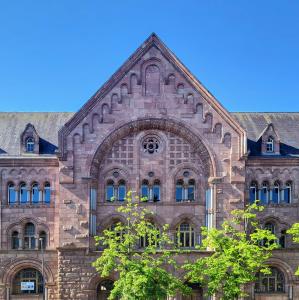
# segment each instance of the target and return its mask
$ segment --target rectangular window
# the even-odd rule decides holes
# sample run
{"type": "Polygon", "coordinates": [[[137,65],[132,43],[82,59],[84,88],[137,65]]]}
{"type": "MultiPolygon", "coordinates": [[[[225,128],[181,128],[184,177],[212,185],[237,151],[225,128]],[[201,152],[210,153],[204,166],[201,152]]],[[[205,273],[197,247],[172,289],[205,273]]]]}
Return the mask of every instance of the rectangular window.
{"type": "Polygon", "coordinates": [[[183,191],[184,193],[183,188],[183,186],[179,185],[177,185],[176,188],[176,200],[177,202],[181,202],[183,199],[183,191]]]}

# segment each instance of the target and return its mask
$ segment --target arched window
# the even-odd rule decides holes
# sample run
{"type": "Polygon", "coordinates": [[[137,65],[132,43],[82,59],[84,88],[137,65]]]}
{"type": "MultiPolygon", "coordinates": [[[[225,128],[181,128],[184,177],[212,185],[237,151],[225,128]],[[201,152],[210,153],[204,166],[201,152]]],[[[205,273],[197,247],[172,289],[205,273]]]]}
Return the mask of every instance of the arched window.
{"type": "Polygon", "coordinates": [[[97,288],[97,299],[104,300],[108,299],[109,296],[114,286],[114,282],[110,280],[105,280],[101,282],[100,282],[97,288]]]}
{"type": "Polygon", "coordinates": [[[277,180],[274,184],[274,187],[272,191],[272,202],[276,204],[278,204],[280,201],[280,185],[278,181],[277,180]]]}
{"type": "Polygon", "coordinates": [[[258,193],[257,184],[256,182],[252,182],[250,186],[249,196],[250,200],[250,203],[254,203],[257,199],[258,201],[258,193]]]}
{"type": "Polygon", "coordinates": [[[176,238],[176,242],[179,247],[186,248],[191,248],[195,247],[195,234],[194,229],[189,223],[185,222],[183,222],[177,227],[176,238]]]}
{"type": "Polygon", "coordinates": [[[19,249],[19,233],[16,231],[15,230],[12,234],[11,239],[11,245],[12,249],[19,249]]]}
{"type": "Polygon", "coordinates": [[[275,224],[271,222],[267,222],[266,224],[265,222],[264,229],[265,229],[269,231],[273,234],[275,235],[275,224]]]}
{"type": "Polygon", "coordinates": [[[47,244],[47,235],[45,231],[41,231],[39,235],[39,249],[43,248],[44,249],[46,248],[47,244]]]}
{"type": "Polygon", "coordinates": [[[284,202],[287,203],[291,203],[292,193],[292,182],[288,181],[290,182],[287,182],[284,190],[284,202]]]}
{"type": "Polygon", "coordinates": [[[176,201],[178,202],[182,202],[184,198],[184,193],[183,182],[182,180],[178,180],[176,184],[176,201]]]}
{"type": "Polygon", "coordinates": [[[44,186],[43,199],[44,203],[49,204],[51,200],[51,187],[49,182],[46,182],[44,186]]]}
{"type": "Polygon", "coordinates": [[[16,204],[17,198],[17,196],[15,186],[13,183],[9,183],[8,186],[8,204],[16,204]]]}
{"type": "Polygon", "coordinates": [[[267,140],[266,145],[266,152],[270,153],[274,152],[274,139],[271,137],[270,136],[267,140]]]}
{"type": "Polygon", "coordinates": [[[258,278],[255,284],[255,292],[258,293],[281,293],[285,292],[285,279],[283,273],[275,267],[271,267],[271,274],[268,274],[258,273],[256,277],[258,278]]]}
{"type": "Polygon", "coordinates": [[[155,180],[152,190],[152,200],[155,202],[160,201],[160,184],[159,180],[155,180]]]}
{"type": "Polygon", "coordinates": [[[13,280],[12,294],[42,294],[43,292],[43,281],[42,274],[37,270],[32,268],[28,268],[22,270],[17,273],[13,280]],[[28,290],[25,290],[21,289],[21,283],[24,282],[29,282],[33,283],[32,285],[32,289],[28,290]]]}
{"type": "Polygon", "coordinates": [[[153,246],[157,247],[158,246],[156,242],[157,242],[156,240],[159,236],[160,235],[160,231],[158,227],[154,224],[148,224],[150,227],[150,231],[149,231],[151,234],[148,233],[143,236],[140,237],[139,244],[139,248],[144,248],[149,246],[153,246]]]}
{"type": "Polygon", "coordinates": [[[20,203],[23,204],[28,202],[28,194],[27,187],[25,183],[21,183],[20,186],[20,195],[19,200],[20,198],[20,203]]]}
{"type": "Polygon", "coordinates": [[[203,299],[203,290],[200,285],[201,284],[195,283],[185,282],[185,285],[192,289],[192,293],[189,295],[182,296],[181,300],[192,300],[203,299]]]}
{"type": "Polygon", "coordinates": [[[147,180],[143,180],[141,188],[141,197],[145,199],[147,202],[149,199],[149,184],[147,180]]]}
{"type": "Polygon", "coordinates": [[[286,230],[281,230],[281,233],[279,239],[279,244],[281,248],[286,248],[286,230]]]}
{"type": "Polygon", "coordinates": [[[35,225],[32,223],[28,223],[25,225],[24,232],[24,249],[35,249],[35,225]]]}
{"type": "Polygon", "coordinates": [[[196,200],[195,199],[194,197],[195,189],[195,181],[192,179],[190,179],[188,183],[187,192],[187,200],[192,201],[196,200]]]}
{"type": "Polygon", "coordinates": [[[111,180],[110,179],[107,183],[106,188],[106,199],[107,201],[111,201],[115,200],[114,197],[114,182],[111,180]]]}
{"type": "Polygon", "coordinates": [[[28,137],[30,138],[27,138],[26,143],[26,152],[32,153],[33,151],[34,153],[34,144],[35,146],[34,139],[32,137],[28,137]]]}
{"type": "Polygon", "coordinates": [[[268,182],[264,182],[262,185],[261,194],[261,204],[263,205],[268,204],[269,200],[269,186],[268,182]]]}
{"type": "Polygon", "coordinates": [[[36,183],[35,182],[32,186],[31,195],[31,203],[32,203],[36,204],[40,202],[40,194],[39,185],[36,183]]]}
{"type": "Polygon", "coordinates": [[[122,201],[124,201],[126,197],[126,187],[125,182],[126,181],[123,180],[119,181],[118,187],[117,200],[122,201]]]}

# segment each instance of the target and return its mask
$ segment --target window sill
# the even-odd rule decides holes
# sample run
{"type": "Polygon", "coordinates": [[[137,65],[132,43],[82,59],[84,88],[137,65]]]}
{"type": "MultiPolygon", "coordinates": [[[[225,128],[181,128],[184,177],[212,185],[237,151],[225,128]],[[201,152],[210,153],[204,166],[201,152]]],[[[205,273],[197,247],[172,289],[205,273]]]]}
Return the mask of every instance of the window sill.
{"type": "Polygon", "coordinates": [[[3,203],[2,208],[52,208],[54,207],[54,203],[47,204],[43,203],[31,204],[33,203],[25,203],[23,204],[4,204],[3,203]]]}

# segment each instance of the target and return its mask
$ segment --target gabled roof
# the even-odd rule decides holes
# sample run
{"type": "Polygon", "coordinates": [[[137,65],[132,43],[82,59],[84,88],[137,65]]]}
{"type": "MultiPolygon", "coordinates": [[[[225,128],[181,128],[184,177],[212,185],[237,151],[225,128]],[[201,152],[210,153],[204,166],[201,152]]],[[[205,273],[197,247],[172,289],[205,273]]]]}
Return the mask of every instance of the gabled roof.
{"type": "MultiPolygon", "coordinates": [[[[60,155],[62,159],[65,159],[65,138],[88,114],[98,102],[100,100],[106,96],[111,90],[124,76],[139,60],[152,46],[156,47],[168,61],[172,63],[173,65],[186,79],[202,96],[220,115],[223,119],[227,121],[236,132],[238,132],[242,140],[243,138],[242,146],[244,149],[246,134],[236,121],[216,99],[202,84],[183,64],[175,55],[160,39],[154,32],[145,41],[127,60],[111,77],[83,106],[65,125],[59,133],[59,139],[60,155]]],[[[241,148],[241,153],[246,151],[241,148]]]]}
{"type": "Polygon", "coordinates": [[[40,154],[54,154],[58,144],[58,131],[75,113],[69,113],[25,112],[0,112],[0,156],[20,156],[20,138],[27,124],[30,123],[34,126],[40,138],[39,140],[40,146],[40,154]]]}
{"type": "Polygon", "coordinates": [[[235,112],[231,114],[247,132],[248,144],[248,148],[250,151],[250,155],[255,156],[260,156],[260,144],[259,139],[265,128],[267,128],[268,124],[273,124],[275,130],[279,136],[280,140],[280,151],[282,156],[299,156],[299,113],[297,112],[288,113],[278,112],[268,113],[261,112],[255,113],[245,112],[235,112]]]}

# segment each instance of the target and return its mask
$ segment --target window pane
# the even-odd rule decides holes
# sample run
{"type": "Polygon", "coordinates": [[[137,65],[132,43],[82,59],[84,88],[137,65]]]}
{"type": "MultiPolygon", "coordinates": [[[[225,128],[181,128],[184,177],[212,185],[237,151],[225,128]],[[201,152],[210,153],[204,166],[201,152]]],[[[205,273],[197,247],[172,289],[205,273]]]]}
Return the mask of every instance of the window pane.
{"type": "Polygon", "coordinates": [[[106,188],[106,200],[110,201],[114,199],[110,199],[114,197],[114,189],[113,185],[108,185],[106,188]]]}
{"type": "Polygon", "coordinates": [[[44,202],[48,204],[49,204],[51,199],[51,190],[50,185],[45,185],[44,190],[44,202]]]}
{"type": "Polygon", "coordinates": [[[20,193],[20,202],[23,203],[27,203],[28,199],[28,192],[26,186],[21,186],[20,193]]]}
{"type": "Polygon", "coordinates": [[[276,204],[278,204],[279,200],[279,188],[277,187],[275,187],[272,192],[272,202],[276,204]]]}
{"type": "Polygon", "coordinates": [[[250,187],[250,203],[254,203],[256,199],[256,187],[250,187]]]}
{"type": "Polygon", "coordinates": [[[144,185],[146,184],[142,185],[141,190],[141,197],[144,198],[146,197],[148,201],[149,195],[149,190],[148,185],[144,185]]]}
{"type": "Polygon", "coordinates": [[[284,202],[289,203],[290,203],[290,197],[291,193],[290,192],[290,188],[288,187],[284,189],[284,202]]]}
{"type": "Polygon", "coordinates": [[[181,185],[177,185],[176,188],[176,200],[177,202],[181,202],[183,199],[183,186],[181,185]]]}
{"type": "Polygon", "coordinates": [[[12,184],[12,186],[9,186],[8,200],[9,204],[15,204],[16,202],[16,193],[15,188],[12,184]]]}
{"type": "Polygon", "coordinates": [[[153,201],[159,201],[160,199],[160,186],[158,185],[154,185],[153,188],[153,201]]]}
{"type": "Polygon", "coordinates": [[[268,204],[268,189],[264,187],[264,188],[261,189],[261,204],[268,204]]]}
{"type": "Polygon", "coordinates": [[[118,190],[118,200],[120,201],[124,201],[126,196],[126,189],[125,185],[119,185],[118,190]]]}
{"type": "Polygon", "coordinates": [[[39,201],[39,187],[36,185],[35,184],[32,188],[32,203],[38,203],[39,201]]]}
{"type": "Polygon", "coordinates": [[[189,200],[193,201],[194,199],[194,186],[192,185],[191,184],[188,188],[188,200],[189,200]]]}

